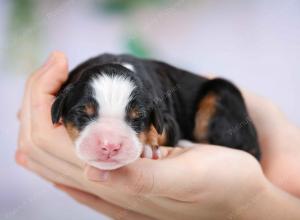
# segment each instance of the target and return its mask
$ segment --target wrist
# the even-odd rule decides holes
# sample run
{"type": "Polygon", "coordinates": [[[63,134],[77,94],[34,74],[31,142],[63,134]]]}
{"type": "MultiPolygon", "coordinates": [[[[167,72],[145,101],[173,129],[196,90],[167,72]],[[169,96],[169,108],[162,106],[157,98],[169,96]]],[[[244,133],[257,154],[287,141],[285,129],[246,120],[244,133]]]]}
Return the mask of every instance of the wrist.
{"type": "Polygon", "coordinates": [[[240,220],[265,219],[280,220],[284,219],[288,219],[293,220],[299,219],[300,215],[300,201],[296,198],[285,192],[276,187],[269,182],[266,185],[264,190],[257,194],[245,204],[241,206],[240,211],[235,214],[231,219],[240,220]]]}
{"type": "Polygon", "coordinates": [[[267,194],[271,192],[269,192],[270,188],[270,184],[264,176],[261,176],[261,178],[254,180],[255,184],[250,184],[249,186],[243,187],[245,191],[243,194],[237,195],[239,199],[233,202],[230,206],[231,208],[229,214],[226,219],[227,220],[243,220],[262,219],[260,218],[250,218],[253,214],[249,212],[251,211],[255,211],[257,205],[260,204],[264,203],[265,198],[267,194]]]}

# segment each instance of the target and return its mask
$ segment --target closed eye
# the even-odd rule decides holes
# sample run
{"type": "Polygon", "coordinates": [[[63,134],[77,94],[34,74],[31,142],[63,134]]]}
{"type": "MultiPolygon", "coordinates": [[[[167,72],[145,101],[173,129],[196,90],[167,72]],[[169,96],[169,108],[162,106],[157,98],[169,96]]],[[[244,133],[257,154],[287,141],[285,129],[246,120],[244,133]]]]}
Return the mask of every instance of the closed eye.
{"type": "Polygon", "coordinates": [[[143,119],[145,117],[145,113],[142,111],[135,109],[133,109],[129,111],[128,115],[129,119],[134,121],[143,119]]]}
{"type": "Polygon", "coordinates": [[[94,119],[96,116],[96,110],[90,106],[86,105],[81,105],[79,106],[75,106],[69,110],[68,115],[72,115],[76,117],[77,118],[79,118],[84,121],[88,121],[94,119]]]}

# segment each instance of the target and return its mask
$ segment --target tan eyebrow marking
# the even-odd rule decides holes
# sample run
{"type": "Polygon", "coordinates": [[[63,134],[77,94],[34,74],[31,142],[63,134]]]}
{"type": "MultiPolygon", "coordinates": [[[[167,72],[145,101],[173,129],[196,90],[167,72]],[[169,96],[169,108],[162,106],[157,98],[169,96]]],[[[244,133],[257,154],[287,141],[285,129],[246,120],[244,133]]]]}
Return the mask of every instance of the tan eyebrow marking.
{"type": "Polygon", "coordinates": [[[84,110],[87,115],[91,116],[95,115],[96,111],[95,106],[94,106],[91,104],[86,104],[84,110]]]}
{"type": "Polygon", "coordinates": [[[129,118],[132,119],[136,119],[140,117],[142,113],[136,108],[134,108],[130,110],[128,114],[129,118]]]}

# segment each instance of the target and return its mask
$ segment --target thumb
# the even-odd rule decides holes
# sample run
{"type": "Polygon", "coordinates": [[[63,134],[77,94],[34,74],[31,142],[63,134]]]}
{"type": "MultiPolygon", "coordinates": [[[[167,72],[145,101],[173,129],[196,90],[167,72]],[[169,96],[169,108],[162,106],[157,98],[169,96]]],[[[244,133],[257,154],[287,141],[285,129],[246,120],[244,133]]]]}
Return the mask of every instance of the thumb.
{"type": "Polygon", "coordinates": [[[32,84],[31,101],[32,108],[31,109],[31,114],[36,116],[32,118],[32,127],[38,130],[45,130],[45,126],[48,126],[48,130],[53,128],[52,124],[51,119],[50,109],[56,94],[62,85],[68,77],[68,65],[67,60],[65,56],[62,52],[53,52],[50,56],[46,70],[41,74],[39,76],[32,84]]]}
{"type": "Polygon", "coordinates": [[[68,62],[66,57],[64,53],[57,51],[55,51],[51,53],[46,65],[47,65],[47,68],[45,68],[44,73],[40,74],[39,76],[33,84],[33,87],[44,95],[55,95],[67,78],[68,76],[68,62]]]}
{"type": "Polygon", "coordinates": [[[117,189],[134,194],[144,194],[162,196],[171,197],[180,195],[184,195],[185,189],[188,187],[184,187],[187,179],[186,176],[190,170],[182,162],[175,159],[152,160],[143,158],[129,165],[116,170],[106,171],[89,166],[85,167],[85,174],[89,180],[97,182],[97,184],[102,184],[117,189]]]}

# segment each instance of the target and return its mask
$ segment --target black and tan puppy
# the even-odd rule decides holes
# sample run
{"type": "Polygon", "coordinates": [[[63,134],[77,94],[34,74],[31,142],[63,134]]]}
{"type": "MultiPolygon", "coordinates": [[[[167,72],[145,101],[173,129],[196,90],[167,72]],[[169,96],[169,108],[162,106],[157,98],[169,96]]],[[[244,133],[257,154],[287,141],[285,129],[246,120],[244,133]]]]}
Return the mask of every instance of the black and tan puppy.
{"type": "Polygon", "coordinates": [[[101,169],[115,169],[132,162],[142,156],[153,158],[159,158],[159,150],[158,146],[163,145],[175,146],[182,139],[194,142],[215,144],[247,151],[259,159],[259,149],[256,132],[247,112],[241,93],[232,83],[222,79],[209,80],[205,78],[158,61],[141,59],[128,55],[118,55],[104,54],[84,62],[71,72],[69,78],[60,91],[52,107],[52,117],[53,123],[57,123],[61,120],[64,124],[75,145],[77,155],[86,162],[101,169]]]}

